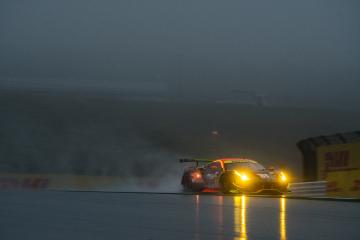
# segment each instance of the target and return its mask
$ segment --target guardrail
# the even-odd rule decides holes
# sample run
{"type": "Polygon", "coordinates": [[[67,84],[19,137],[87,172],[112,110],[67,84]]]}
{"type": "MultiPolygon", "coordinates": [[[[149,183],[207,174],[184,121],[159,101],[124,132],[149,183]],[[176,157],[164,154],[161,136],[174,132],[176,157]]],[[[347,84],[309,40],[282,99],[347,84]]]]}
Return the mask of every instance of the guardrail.
{"type": "Polygon", "coordinates": [[[289,187],[290,192],[287,194],[290,196],[312,197],[325,197],[327,193],[327,181],[316,181],[314,182],[307,182],[291,183],[289,187]]]}

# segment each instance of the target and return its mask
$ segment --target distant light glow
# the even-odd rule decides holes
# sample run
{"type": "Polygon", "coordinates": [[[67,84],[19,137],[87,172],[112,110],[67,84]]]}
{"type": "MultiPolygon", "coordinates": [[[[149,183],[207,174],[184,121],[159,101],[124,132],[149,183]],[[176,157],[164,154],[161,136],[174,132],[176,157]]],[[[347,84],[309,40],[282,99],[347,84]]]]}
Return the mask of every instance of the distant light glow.
{"type": "Polygon", "coordinates": [[[219,134],[220,133],[216,130],[214,130],[210,133],[214,136],[218,136],[219,134]]]}

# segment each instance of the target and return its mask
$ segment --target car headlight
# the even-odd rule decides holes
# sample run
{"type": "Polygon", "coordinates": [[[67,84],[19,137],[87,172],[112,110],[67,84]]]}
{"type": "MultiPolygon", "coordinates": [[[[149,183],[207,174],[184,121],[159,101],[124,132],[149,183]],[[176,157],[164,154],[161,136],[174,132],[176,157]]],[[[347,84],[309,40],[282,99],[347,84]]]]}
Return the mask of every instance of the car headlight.
{"type": "Polygon", "coordinates": [[[286,175],[282,172],[280,172],[280,181],[283,182],[287,182],[288,180],[286,175]]]}
{"type": "Polygon", "coordinates": [[[194,172],[191,174],[192,178],[192,179],[196,180],[200,180],[202,176],[201,175],[199,172],[194,172]]]}
{"type": "Polygon", "coordinates": [[[240,177],[240,179],[243,181],[247,181],[251,179],[244,173],[240,173],[236,171],[235,170],[235,174],[240,177]]]}

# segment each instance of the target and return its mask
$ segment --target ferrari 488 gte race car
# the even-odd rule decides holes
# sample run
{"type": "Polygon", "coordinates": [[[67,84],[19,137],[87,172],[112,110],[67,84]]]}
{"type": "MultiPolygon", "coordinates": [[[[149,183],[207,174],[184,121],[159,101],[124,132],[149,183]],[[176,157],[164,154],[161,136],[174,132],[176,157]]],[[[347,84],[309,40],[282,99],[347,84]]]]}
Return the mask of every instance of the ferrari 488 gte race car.
{"type": "Polygon", "coordinates": [[[208,160],[186,159],[180,159],[180,162],[193,162],[197,165],[186,169],[183,174],[181,183],[185,191],[201,192],[206,189],[214,191],[219,191],[226,194],[229,193],[274,193],[281,194],[287,192],[288,186],[288,177],[281,171],[277,171],[273,169],[267,169],[257,162],[249,159],[227,158],[228,159],[208,160]],[[203,166],[199,166],[200,163],[203,166]]]}

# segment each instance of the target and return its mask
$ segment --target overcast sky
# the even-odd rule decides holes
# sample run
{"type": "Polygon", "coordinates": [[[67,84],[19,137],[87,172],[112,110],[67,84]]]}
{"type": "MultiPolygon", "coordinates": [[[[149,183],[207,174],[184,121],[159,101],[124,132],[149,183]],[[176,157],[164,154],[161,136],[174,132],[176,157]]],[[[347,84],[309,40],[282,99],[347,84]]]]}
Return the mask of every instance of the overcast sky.
{"type": "Polygon", "coordinates": [[[103,84],[120,86],[129,82],[169,82],[180,77],[187,88],[199,89],[205,86],[211,91],[219,88],[253,90],[270,94],[283,94],[303,97],[320,96],[333,99],[351,99],[360,102],[360,0],[304,0],[300,1],[284,0],[144,0],[74,0],[70,1],[46,0],[0,0],[0,79],[42,79],[43,83],[51,84],[54,78],[66,83],[73,82],[81,86],[96,82],[103,84]]]}

